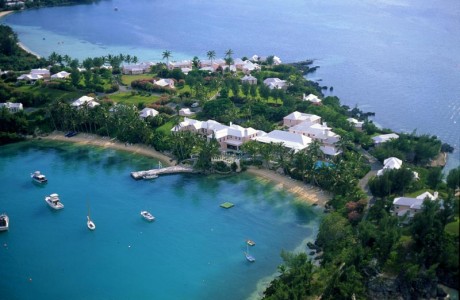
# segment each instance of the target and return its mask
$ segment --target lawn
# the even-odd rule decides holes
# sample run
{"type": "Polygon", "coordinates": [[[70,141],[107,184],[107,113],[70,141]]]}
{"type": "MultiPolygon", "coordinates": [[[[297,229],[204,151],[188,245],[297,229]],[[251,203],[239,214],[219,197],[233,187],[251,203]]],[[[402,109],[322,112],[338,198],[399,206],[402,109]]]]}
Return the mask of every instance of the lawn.
{"type": "Polygon", "coordinates": [[[121,80],[124,85],[126,85],[130,86],[132,81],[142,79],[151,79],[155,76],[152,74],[142,74],[138,75],[123,75],[121,76],[121,80]]]}
{"type": "Polygon", "coordinates": [[[457,217],[455,221],[450,223],[445,226],[445,231],[457,237],[459,236],[459,228],[460,224],[459,222],[459,218],[457,217]]]}
{"type": "Polygon", "coordinates": [[[119,103],[136,105],[140,103],[144,103],[146,105],[156,102],[160,97],[156,95],[151,95],[147,96],[136,94],[134,95],[133,96],[131,92],[119,92],[121,93],[117,93],[109,95],[109,98],[115,102],[119,103]]]}
{"type": "Polygon", "coordinates": [[[160,131],[166,134],[171,134],[171,130],[176,123],[177,122],[173,119],[169,121],[161,126],[157,128],[157,131],[160,131]]]}
{"type": "Polygon", "coordinates": [[[82,96],[86,94],[85,93],[81,91],[72,91],[74,92],[60,90],[56,89],[52,89],[44,87],[28,85],[24,85],[17,88],[19,91],[33,93],[31,94],[38,95],[46,95],[48,98],[68,101],[77,99],[82,96]]]}

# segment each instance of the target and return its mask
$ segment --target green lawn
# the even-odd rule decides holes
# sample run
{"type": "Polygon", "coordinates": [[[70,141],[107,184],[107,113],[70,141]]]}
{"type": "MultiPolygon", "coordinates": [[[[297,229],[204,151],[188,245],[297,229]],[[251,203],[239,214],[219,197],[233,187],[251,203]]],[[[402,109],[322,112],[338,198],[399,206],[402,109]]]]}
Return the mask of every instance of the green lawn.
{"type": "Polygon", "coordinates": [[[121,76],[121,80],[124,85],[126,85],[130,86],[132,81],[142,79],[151,79],[155,76],[152,74],[141,74],[137,75],[123,75],[121,76]]]}
{"type": "Polygon", "coordinates": [[[161,126],[157,128],[157,131],[160,131],[166,134],[170,134],[171,132],[171,130],[175,124],[176,124],[174,120],[171,120],[161,126]]]}
{"type": "Polygon", "coordinates": [[[460,224],[459,222],[459,218],[457,217],[455,221],[450,223],[445,226],[445,231],[457,237],[459,236],[459,228],[460,224]]]}
{"type": "Polygon", "coordinates": [[[32,93],[35,95],[40,95],[38,94],[45,95],[51,99],[65,100],[66,101],[73,100],[77,99],[82,96],[86,94],[85,93],[81,91],[72,91],[74,92],[59,90],[57,89],[43,88],[39,86],[25,85],[17,88],[19,91],[32,93]]]}
{"type": "Polygon", "coordinates": [[[121,93],[117,93],[109,95],[109,98],[115,102],[119,103],[136,105],[140,103],[144,103],[146,105],[156,102],[160,97],[156,95],[145,96],[136,94],[137,95],[132,95],[131,92],[119,92],[121,93]]]}

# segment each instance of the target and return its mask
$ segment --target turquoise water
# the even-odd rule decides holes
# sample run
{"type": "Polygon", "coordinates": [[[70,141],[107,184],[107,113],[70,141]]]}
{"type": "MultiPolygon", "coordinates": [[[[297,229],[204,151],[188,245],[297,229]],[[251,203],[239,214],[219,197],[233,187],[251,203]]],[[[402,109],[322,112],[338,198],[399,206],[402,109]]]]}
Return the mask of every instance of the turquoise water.
{"type": "MultiPolygon", "coordinates": [[[[334,94],[341,98],[342,103],[376,113],[375,121],[384,127],[398,131],[424,133],[438,136],[458,149],[460,141],[460,0],[432,1],[406,0],[348,0],[313,1],[297,0],[275,1],[271,0],[193,1],[111,0],[95,4],[30,10],[10,15],[0,20],[14,28],[23,43],[40,55],[47,56],[53,51],[82,59],[91,56],[124,53],[138,56],[140,60],[162,61],[161,53],[166,49],[172,51],[172,60],[191,59],[194,55],[205,59],[207,50],[215,50],[218,57],[222,57],[227,49],[232,48],[235,57],[276,54],[285,62],[314,58],[321,67],[310,79],[321,80],[321,85],[334,86],[334,94]]],[[[449,168],[460,165],[459,151],[449,157],[449,168]]]]}
{"type": "Polygon", "coordinates": [[[0,210],[10,216],[10,230],[0,234],[0,261],[2,273],[0,280],[1,299],[244,299],[254,292],[260,279],[272,275],[281,261],[279,254],[282,249],[293,250],[307,239],[312,239],[317,231],[319,212],[308,207],[295,205],[292,196],[277,190],[273,185],[260,183],[256,178],[246,175],[227,177],[180,175],[166,176],[150,181],[135,181],[129,175],[131,171],[154,167],[157,161],[117,151],[44,141],[40,142],[28,142],[0,147],[0,210]],[[52,211],[43,200],[49,193],[59,193],[65,208],[60,211],[52,211]],[[43,186],[35,185],[28,175],[37,169],[48,177],[49,183],[43,186]],[[258,243],[249,249],[258,261],[252,264],[246,261],[242,251],[246,251],[245,241],[248,237],[258,243]],[[86,228],[87,202],[97,227],[93,233],[86,228]],[[140,210],[150,210],[156,218],[156,222],[148,223],[139,216],[140,210]],[[226,210],[218,206],[225,201],[236,203],[234,208],[226,210]]]}

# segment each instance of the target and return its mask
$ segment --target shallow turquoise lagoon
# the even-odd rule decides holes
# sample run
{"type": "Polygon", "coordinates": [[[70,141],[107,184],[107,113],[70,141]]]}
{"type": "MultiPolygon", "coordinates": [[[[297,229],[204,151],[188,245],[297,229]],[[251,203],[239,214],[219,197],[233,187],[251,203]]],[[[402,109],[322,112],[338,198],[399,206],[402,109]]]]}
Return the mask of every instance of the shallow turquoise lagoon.
{"type": "Polygon", "coordinates": [[[304,205],[296,205],[293,196],[278,190],[272,185],[262,183],[253,176],[243,175],[227,177],[182,175],[164,176],[151,181],[135,181],[129,175],[131,171],[155,167],[157,161],[117,151],[44,141],[22,143],[0,147],[0,212],[6,212],[10,217],[10,230],[0,234],[0,259],[1,265],[0,290],[4,299],[244,299],[253,294],[260,280],[274,274],[281,261],[279,254],[282,249],[293,250],[313,238],[317,231],[320,212],[304,205]],[[61,211],[52,211],[43,200],[49,193],[59,193],[65,208],[61,211]],[[48,177],[49,183],[43,186],[35,185],[30,178],[30,173],[38,169],[48,177]],[[258,260],[252,264],[246,261],[243,253],[246,249],[245,241],[248,237],[258,243],[249,250],[258,260]],[[88,201],[97,229],[91,233],[86,226],[88,201]],[[139,214],[141,210],[149,210],[156,218],[156,222],[148,223],[139,214]],[[218,207],[224,201],[234,202],[236,207],[226,210],[218,207]]]}

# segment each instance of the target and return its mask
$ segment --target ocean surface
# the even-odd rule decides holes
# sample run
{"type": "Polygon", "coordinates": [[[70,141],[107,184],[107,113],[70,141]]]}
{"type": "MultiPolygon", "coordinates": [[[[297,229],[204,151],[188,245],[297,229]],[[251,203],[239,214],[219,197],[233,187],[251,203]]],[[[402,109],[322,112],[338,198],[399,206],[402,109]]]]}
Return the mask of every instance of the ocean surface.
{"type": "Polygon", "coordinates": [[[151,181],[135,181],[130,176],[130,171],[156,167],[157,161],[128,153],[64,143],[43,142],[26,142],[0,147],[0,213],[5,212],[10,216],[10,231],[0,233],[0,299],[13,299],[243,299],[256,294],[256,289],[272,276],[281,262],[280,250],[305,249],[306,240],[313,240],[317,232],[320,213],[318,209],[298,204],[292,196],[249,175],[223,177],[188,175],[163,176],[151,181]],[[55,212],[44,202],[44,196],[57,192],[66,208],[55,212]],[[30,173],[39,169],[50,181],[45,185],[38,185],[31,180],[30,173]],[[249,238],[257,243],[248,251],[257,258],[255,263],[247,262],[243,253],[248,249],[244,241],[249,238]],[[92,232],[85,226],[88,206],[97,229],[92,232]],[[140,217],[140,210],[149,210],[157,219],[150,224],[140,217]],[[218,207],[223,201],[232,201],[236,206],[228,210],[218,207]]]}
{"type": "Polygon", "coordinates": [[[79,58],[121,53],[135,55],[141,60],[161,61],[163,50],[171,50],[173,60],[191,59],[194,55],[206,60],[206,51],[215,50],[218,57],[223,57],[226,49],[233,49],[234,57],[278,55],[285,63],[313,58],[321,68],[309,79],[320,80],[322,85],[335,87],[333,94],[339,96],[343,104],[376,113],[375,122],[384,127],[397,131],[436,135],[457,149],[449,158],[447,169],[460,165],[459,151],[460,135],[460,0],[445,0],[441,2],[410,0],[359,0],[341,1],[294,0],[278,1],[271,0],[235,1],[187,0],[183,1],[113,0],[95,4],[30,10],[10,15],[0,21],[13,27],[22,42],[33,51],[45,57],[54,51],[79,58]]]}

